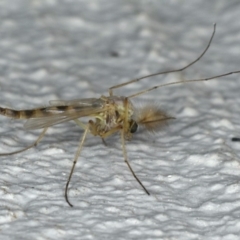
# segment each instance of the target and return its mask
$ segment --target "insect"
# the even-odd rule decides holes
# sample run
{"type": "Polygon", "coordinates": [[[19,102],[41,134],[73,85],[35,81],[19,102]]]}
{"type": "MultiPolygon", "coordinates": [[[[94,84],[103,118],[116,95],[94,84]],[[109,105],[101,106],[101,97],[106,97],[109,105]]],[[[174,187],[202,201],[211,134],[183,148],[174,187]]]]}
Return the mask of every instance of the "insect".
{"type": "Polygon", "coordinates": [[[238,137],[234,137],[230,139],[234,142],[236,142],[240,141],[240,138],[238,137]]]}
{"type": "Polygon", "coordinates": [[[75,155],[70,173],[65,186],[65,199],[69,206],[73,207],[68,198],[68,189],[75,167],[88,133],[99,137],[103,140],[113,134],[119,133],[121,141],[124,160],[131,172],[133,176],[147,194],[150,195],[149,192],[136,175],[128,161],[125,142],[131,139],[133,134],[137,131],[139,125],[144,127],[150,131],[158,131],[168,120],[175,119],[154,105],[144,107],[140,109],[136,109],[131,102],[132,98],[162,87],[182,83],[192,83],[202,81],[207,81],[236,73],[240,73],[240,71],[230,72],[206,78],[180,81],[157,85],[129,96],[117,96],[113,94],[114,90],[150,77],[175,72],[181,72],[200,60],[207,51],[210,46],[216,30],[216,24],[214,24],[212,35],[206,47],[199,57],[184,67],[179,69],[155,73],[135,79],[113,86],[109,88],[109,96],[102,96],[99,98],[93,98],[79,99],[67,101],[62,100],[50,101],[50,106],[28,110],[17,110],[0,107],[0,114],[9,117],[19,119],[28,119],[24,126],[27,129],[43,129],[40,135],[34,143],[27,147],[18,151],[0,154],[0,156],[16,154],[29,149],[35,146],[41,141],[49,127],[58,124],[72,120],[84,130],[75,155]],[[85,117],[93,118],[86,123],[80,119],[85,117]]]}

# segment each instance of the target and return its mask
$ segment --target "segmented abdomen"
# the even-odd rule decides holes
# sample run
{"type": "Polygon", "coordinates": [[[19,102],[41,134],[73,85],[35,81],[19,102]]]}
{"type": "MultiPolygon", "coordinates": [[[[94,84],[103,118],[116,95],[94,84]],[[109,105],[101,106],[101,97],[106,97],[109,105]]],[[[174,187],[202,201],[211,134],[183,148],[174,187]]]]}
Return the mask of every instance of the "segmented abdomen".
{"type": "Polygon", "coordinates": [[[39,117],[43,115],[44,114],[43,109],[31,110],[17,110],[5,108],[1,108],[0,106],[0,114],[9,117],[19,119],[26,119],[30,118],[39,117]]]}

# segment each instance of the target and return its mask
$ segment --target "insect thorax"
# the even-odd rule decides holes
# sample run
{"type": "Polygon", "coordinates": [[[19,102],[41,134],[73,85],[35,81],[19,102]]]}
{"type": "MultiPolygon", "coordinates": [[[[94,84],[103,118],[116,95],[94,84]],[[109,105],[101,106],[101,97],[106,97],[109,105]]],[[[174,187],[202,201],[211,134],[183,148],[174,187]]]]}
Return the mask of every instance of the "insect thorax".
{"type": "Polygon", "coordinates": [[[124,129],[124,134],[126,139],[130,139],[132,134],[131,128],[133,120],[132,121],[133,111],[133,106],[131,102],[125,97],[112,96],[108,97],[102,95],[100,99],[103,101],[103,111],[98,114],[95,121],[90,121],[91,126],[90,129],[93,135],[98,135],[103,138],[107,137],[111,135],[116,132],[118,132],[123,129],[124,129]]]}

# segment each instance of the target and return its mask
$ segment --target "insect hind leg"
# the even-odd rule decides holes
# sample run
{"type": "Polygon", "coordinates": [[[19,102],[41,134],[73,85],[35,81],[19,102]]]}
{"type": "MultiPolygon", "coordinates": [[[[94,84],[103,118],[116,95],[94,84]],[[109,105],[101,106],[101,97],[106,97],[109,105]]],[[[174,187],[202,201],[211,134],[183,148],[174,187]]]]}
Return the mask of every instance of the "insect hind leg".
{"type": "Polygon", "coordinates": [[[39,136],[34,143],[29,146],[19,150],[13,152],[7,153],[0,153],[0,156],[7,156],[17,154],[23,152],[36,146],[37,146],[37,144],[41,141],[45,134],[48,128],[44,128],[40,135],[39,136]]]}
{"type": "MultiPolygon", "coordinates": [[[[212,42],[213,38],[215,34],[216,28],[216,22],[213,27],[213,31],[208,43],[205,49],[204,50],[196,59],[185,66],[181,68],[177,69],[169,70],[155,73],[134,79],[131,80],[117,85],[115,85],[109,88],[109,95],[112,96],[113,96],[113,91],[118,88],[120,88],[127,85],[138,82],[144,79],[160,75],[171,73],[181,72],[186,69],[188,68],[200,60],[205,54],[209,48],[212,42]]],[[[143,93],[148,92],[157,88],[162,87],[162,85],[159,85],[154,87],[129,96],[130,98],[143,94],[143,93]]]]}

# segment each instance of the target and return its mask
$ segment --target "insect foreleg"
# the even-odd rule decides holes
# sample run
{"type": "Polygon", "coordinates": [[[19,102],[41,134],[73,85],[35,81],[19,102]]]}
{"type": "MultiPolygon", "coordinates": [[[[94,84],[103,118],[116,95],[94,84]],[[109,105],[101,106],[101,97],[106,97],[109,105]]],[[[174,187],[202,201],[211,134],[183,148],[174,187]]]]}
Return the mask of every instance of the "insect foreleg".
{"type": "Polygon", "coordinates": [[[150,195],[150,194],[146,188],[139,179],[134,172],[127,158],[126,146],[125,145],[124,131],[122,129],[121,134],[122,149],[123,151],[124,161],[125,161],[132,174],[137,181],[148,195],[150,195]]]}
{"type": "Polygon", "coordinates": [[[211,77],[196,79],[185,80],[176,82],[170,82],[165,84],[161,84],[150,88],[137,93],[130,96],[128,96],[128,98],[132,98],[143,94],[149,92],[158,88],[161,88],[167,86],[183,83],[185,84],[188,83],[200,82],[207,81],[215,79],[225,77],[223,76],[228,76],[234,74],[240,73],[240,71],[231,71],[233,72],[223,73],[225,74],[216,75],[211,77]]]}
{"type": "Polygon", "coordinates": [[[165,74],[177,72],[181,72],[191,66],[197,62],[202,58],[209,48],[213,39],[213,38],[215,34],[216,28],[216,24],[214,24],[213,31],[209,41],[205,49],[204,50],[196,59],[185,66],[181,68],[172,70],[162,71],[164,72],[159,72],[152,74],[141,77],[116,85],[109,88],[109,95],[112,96],[113,96],[113,90],[117,89],[130,84],[133,83],[141,81],[143,79],[149,78],[155,76],[165,74]]]}

